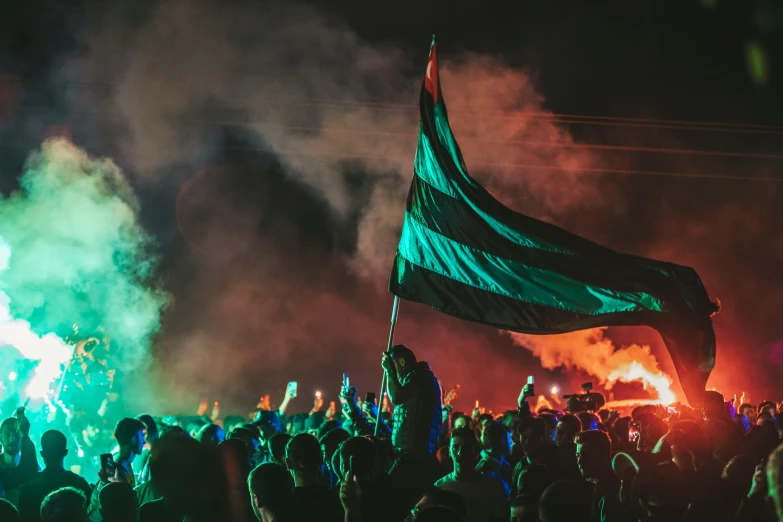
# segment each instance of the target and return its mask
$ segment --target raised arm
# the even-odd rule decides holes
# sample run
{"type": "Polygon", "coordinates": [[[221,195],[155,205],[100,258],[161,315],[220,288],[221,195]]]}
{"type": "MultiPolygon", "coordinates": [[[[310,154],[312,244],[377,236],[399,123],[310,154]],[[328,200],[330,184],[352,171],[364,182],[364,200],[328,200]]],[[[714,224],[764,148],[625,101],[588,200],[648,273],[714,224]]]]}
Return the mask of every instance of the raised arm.
{"type": "Polygon", "coordinates": [[[19,468],[24,476],[24,483],[36,474],[39,470],[35,445],[29,435],[31,425],[27,417],[23,413],[17,414],[17,428],[22,436],[19,468]]]}
{"type": "Polygon", "coordinates": [[[409,382],[404,385],[400,382],[392,358],[385,352],[382,361],[382,366],[386,374],[388,385],[389,398],[392,404],[396,405],[406,401],[417,393],[416,384],[414,381],[409,382]]]}
{"type": "Polygon", "coordinates": [[[284,398],[278,409],[278,413],[281,415],[285,415],[287,409],[292,399],[296,397],[297,391],[296,382],[289,382],[287,386],[284,398]]]}
{"type": "Polygon", "coordinates": [[[518,409],[520,418],[530,417],[531,415],[529,404],[527,402],[527,398],[535,396],[534,385],[532,384],[526,384],[522,389],[518,398],[518,409]]]}

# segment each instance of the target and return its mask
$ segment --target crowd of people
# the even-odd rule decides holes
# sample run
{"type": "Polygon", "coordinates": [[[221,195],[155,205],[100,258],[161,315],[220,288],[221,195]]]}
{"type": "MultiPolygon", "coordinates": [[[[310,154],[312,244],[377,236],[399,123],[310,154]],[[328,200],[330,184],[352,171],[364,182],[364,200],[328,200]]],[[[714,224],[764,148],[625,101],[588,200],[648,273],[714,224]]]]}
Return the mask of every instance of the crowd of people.
{"type": "Polygon", "coordinates": [[[475,410],[469,414],[452,411],[453,393],[443,394],[434,372],[403,345],[395,345],[383,358],[389,401],[359,400],[356,389],[345,384],[340,391],[341,409],[332,403],[325,411],[320,396],[309,413],[289,415],[286,408],[297,391],[290,385],[279,409],[263,403],[253,419],[237,417],[184,423],[145,414],[119,420],[114,428],[115,452],[100,455],[100,470],[93,481],[65,468],[70,439],[58,430],[43,430],[38,446],[30,436],[31,425],[22,408],[0,424],[0,522],[244,522],[258,520],[265,522],[428,522],[579,522],[650,521],[783,522],[783,424],[780,403],[738,404],[713,391],[707,392],[703,408],[639,406],[626,417],[585,400],[570,401],[566,412],[543,408],[532,412],[527,400],[535,396],[532,382],[523,387],[516,407],[497,416],[475,410]]]}

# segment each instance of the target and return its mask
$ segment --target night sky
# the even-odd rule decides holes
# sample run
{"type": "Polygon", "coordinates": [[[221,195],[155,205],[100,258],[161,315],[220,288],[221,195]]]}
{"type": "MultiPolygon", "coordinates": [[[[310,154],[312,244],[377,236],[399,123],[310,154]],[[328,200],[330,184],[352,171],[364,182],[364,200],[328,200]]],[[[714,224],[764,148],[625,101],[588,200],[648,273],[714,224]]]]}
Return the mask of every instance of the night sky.
{"type": "MultiPolygon", "coordinates": [[[[321,388],[333,400],[345,370],[362,392],[377,390],[392,298],[385,288],[401,220],[415,147],[417,93],[432,33],[438,35],[445,98],[471,174],[513,209],[552,222],[618,250],[693,266],[723,308],[715,320],[719,360],[711,383],[728,395],[748,390],[755,402],[782,393],[783,331],[780,318],[783,254],[783,8],[774,1],[506,2],[226,2],[208,1],[58,2],[30,0],[9,6],[0,26],[0,191],[13,191],[26,156],[48,136],[65,135],[93,155],[110,157],[123,168],[141,198],[141,222],[156,238],[161,251],[160,282],[174,297],[152,351],[149,388],[160,391],[160,409],[188,408],[204,395],[241,411],[266,392],[278,401],[287,380],[299,380],[301,393],[321,388]],[[744,155],[662,153],[638,148],[736,152],[744,155]],[[648,124],[638,119],[763,125],[775,127],[670,123],[648,124]],[[549,170],[522,165],[558,166],[549,170]]],[[[468,324],[403,301],[397,338],[430,362],[445,386],[463,384],[458,407],[467,409],[476,397],[497,409],[510,405],[528,374],[566,389],[590,378],[578,372],[544,371],[531,354],[491,328],[468,324]]],[[[651,343],[665,371],[672,367],[654,331],[630,327],[609,332],[617,343],[651,343]]],[[[638,388],[626,385],[617,396],[644,395],[638,388]]]]}

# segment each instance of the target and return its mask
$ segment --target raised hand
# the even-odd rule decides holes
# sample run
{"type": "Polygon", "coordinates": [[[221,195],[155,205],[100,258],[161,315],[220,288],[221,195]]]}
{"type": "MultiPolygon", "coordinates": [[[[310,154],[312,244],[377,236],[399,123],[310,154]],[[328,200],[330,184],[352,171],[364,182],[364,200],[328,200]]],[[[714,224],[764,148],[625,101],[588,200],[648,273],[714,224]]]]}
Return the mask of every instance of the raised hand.
{"type": "Polygon", "coordinates": [[[767,493],[767,478],[764,464],[758,464],[753,475],[750,489],[748,493],[748,497],[763,496],[767,493]]]}
{"type": "Polygon", "coordinates": [[[526,384],[522,389],[519,396],[518,400],[518,404],[521,405],[528,398],[535,396],[534,384],[526,384]]]}
{"type": "Polygon", "coordinates": [[[297,387],[295,382],[289,382],[286,388],[285,395],[285,399],[290,399],[288,400],[295,398],[297,395],[297,387]]]}
{"type": "Polygon", "coordinates": [[[392,373],[395,371],[395,366],[392,357],[388,353],[384,352],[382,359],[382,368],[386,371],[392,373]]]}
{"type": "Polygon", "coordinates": [[[314,399],[314,404],[311,413],[314,413],[320,410],[323,406],[324,402],[322,396],[319,394],[317,394],[314,399]]]}
{"type": "Polygon", "coordinates": [[[271,403],[270,396],[268,393],[259,399],[259,403],[257,405],[257,409],[270,411],[271,409],[271,403]]]}
{"type": "Polygon", "coordinates": [[[377,405],[373,402],[374,403],[367,402],[363,402],[362,408],[365,413],[372,418],[377,418],[378,414],[378,410],[377,405]]]}
{"type": "Polygon", "coordinates": [[[17,429],[21,435],[25,437],[29,436],[30,428],[31,428],[31,424],[29,420],[23,412],[17,414],[17,429]]]}
{"type": "Polygon", "coordinates": [[[355,478],[349,470],[345,474],[344,479],[340,487],[339,497],[344,509],[347,514],[356,513],[361,509],[362,490],[355,478]]]}
{"type": "Polygon", "coordinates": [[[458,393],[460,386],[459,384],[456,384],[454,388],[448,391],[443,398],[443,403],[445,407],[451,405],[452,401],[458,397],[458,393]]]}
{"type": "Polygon", "coordinates": [[[352,386],[347,390],[341,388],[340,397],[341,402],[351,401],[355,402],[355,398],[357,393],[357,388],[352,386]]]}

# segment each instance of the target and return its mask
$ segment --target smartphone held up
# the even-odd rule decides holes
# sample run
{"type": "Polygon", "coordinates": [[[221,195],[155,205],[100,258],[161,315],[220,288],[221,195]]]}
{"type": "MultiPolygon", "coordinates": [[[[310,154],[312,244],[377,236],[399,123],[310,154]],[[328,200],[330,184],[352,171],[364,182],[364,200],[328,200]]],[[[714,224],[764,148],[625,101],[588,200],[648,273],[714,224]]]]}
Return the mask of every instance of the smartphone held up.
{"type": "Polygon", "coordinates": [[[641,427],[639,422],[631,421],[629,424],[629,433],[628,438],[629,442],[637,443],[640,437],[641,427]]]}
{"type": "Polygon", "coordinates": [[[103,476],[107,479],[114,476],[116,471],[116,465],[113,457],[110,453],[100,454],[100,469],[103,476]]]}

